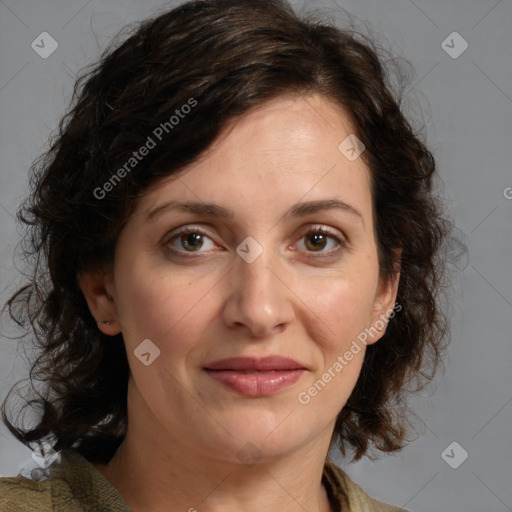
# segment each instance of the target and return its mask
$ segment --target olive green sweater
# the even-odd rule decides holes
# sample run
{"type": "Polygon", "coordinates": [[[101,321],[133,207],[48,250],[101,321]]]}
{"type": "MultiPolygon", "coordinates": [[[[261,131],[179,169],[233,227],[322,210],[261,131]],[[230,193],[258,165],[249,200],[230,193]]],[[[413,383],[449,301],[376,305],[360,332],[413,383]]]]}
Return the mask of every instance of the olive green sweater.
{"type": "MultiPolygon", "coordinates": [[[[0,512],[132,512],[116,489],[90,462],[73,450],[61,451],[61,462],[50,466],[50,476],[45,480],[37,482],[21,476],[0,478],[0,512]]],[[[370,497],[355,483],[331,460],[327,457],[322,478],[334,512],[407,512],[402,509],[385,504],[370,497]]]]}

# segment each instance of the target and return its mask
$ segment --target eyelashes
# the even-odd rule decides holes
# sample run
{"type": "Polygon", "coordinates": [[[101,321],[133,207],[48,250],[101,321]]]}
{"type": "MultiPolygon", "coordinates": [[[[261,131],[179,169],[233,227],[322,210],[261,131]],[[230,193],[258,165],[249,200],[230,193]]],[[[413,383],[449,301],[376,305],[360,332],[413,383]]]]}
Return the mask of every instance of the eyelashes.
{"type": "Polygon", "coordinates": [[[176,241],[182,245],[182,249],[184,249],[183,242],[192,246],[200,244],[199,248],[203,248],[203,238],[207,238],[211,239],[206,232],[202,229],[198,227],[188,227],[181,230],[170,238],[166,244],[167,246],[171,245],[171,250],[175,250],[179,252],[198,252],[197,250],[189,251],[180,251],[175,247],[173,242],[176,241]],[[190,235],[196,235],[193,237],[190,235]]]}
{"type": "MultiPolygon", "coordinates": [[[[186,226],[178,231],[170,234],[165,240],[164,244],[171,254],[179,257],[188,258],[196,258],[201,256],[214,250],[216,253],[222,251],[205,230],[198,226],[186,226]]],[[[306,231],[304,231],[299,239],[294,245],[303,244],[299,250],[305,252],[314,257],[331,257],[336,255],[343,249],[347,248],[347,243],[343,238],[337,235],[337,232],[323,225],[309,227],[306,231]],[[330,249],[326,250],[324,249],[330,245],[330,249]]]]}
{"type": "Polygon", "coordinates": [[[307,252],[311,252],[314,254],[318,253],[323,254],[331,254],[338,251],[342,248],[346,248],[346,242],[340,238],[333,233],[332,230],[324,226],[319,226],[317,227],[311,228],[307,231],[301,236],[300,240],[308,239],[310,240],[315,236],[315,241],[311,247],[314,247],[322,249],[325,245],[321,245],[325,242],[328,243],[328,240],[335,241],[335,248],[327,251],[315,251],[317,250],[309,251],[307,249],[307,244],[304,244],[307,252]],[[316,245],[320,242],[320,246],[316,245]]]}

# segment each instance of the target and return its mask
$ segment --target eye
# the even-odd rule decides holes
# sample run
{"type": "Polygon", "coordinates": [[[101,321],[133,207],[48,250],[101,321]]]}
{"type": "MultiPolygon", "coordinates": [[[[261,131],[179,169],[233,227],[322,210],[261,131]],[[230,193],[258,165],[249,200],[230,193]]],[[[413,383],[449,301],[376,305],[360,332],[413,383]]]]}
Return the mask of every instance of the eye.
{"type": "Polygon", "coordinates": [[[307,231],[301,238],[301,243],[304,239],[303,245],[306,251],[328,255],[331,255],[346,247],[345,241],[338,237],[334,231],[324,226],[315,226],[307,231]],[[327,246],[328,250],[324,250],[327,246]],[[331,248],[329,250],[329,244],[331,248]]]}
{"type": "Polygon", "coordinates": [[[165,245],[170,246],[177,252],[185,253],[198,252],[205,252],[200,250],[204,248],[209,249],[215,248],[215,244],[207,234],[203,230],[198,227],[187,227],[172,236],[165,245]],[[205,243],[205,239],[209,239],[211,247],[208,248],[208,243],[205,243]]]}
{"type": "MultiPolygon", "coordinates": [[[[346,242],[334,231],[324,226],[315,226],[302,235],[299,245],[303,244],[299,249],[311,253],[315,253],[322,257],[326,257],[334,255],[347,246],[346,242]]],[[[216,248],[217,246],[204,230],[197,226],[187,226],[171,236],[165,244],[168,247],[175,253],[182,255],[205,252],[216,248]]]]}

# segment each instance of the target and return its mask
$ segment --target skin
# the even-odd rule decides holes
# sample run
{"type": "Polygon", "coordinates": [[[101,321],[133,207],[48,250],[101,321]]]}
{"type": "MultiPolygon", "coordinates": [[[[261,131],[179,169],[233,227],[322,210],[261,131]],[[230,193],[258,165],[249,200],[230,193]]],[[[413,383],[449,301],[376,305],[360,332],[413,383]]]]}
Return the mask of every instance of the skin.
{"type": "MultiPolygon", "coordinates": [[[[320,479],[337,416],[357,383],[365,352],[364,347],[306,406],[298,401],[298,394],[311,387],[364,330],[393,309],[399,280],[381,280],[379,274],[368,168],[360,157],[350,162],[337,148],[353,130],[346,112],[320,95],[279,97],[231,122],[201,159],[179,174],[163,180],[144,195],[119,237],[112,271],[92,271],[80,276],[81,287],[100,329],[108,335],[123,334],[131,370],[128,394],[128,428],[125,440],[108,465],[95,466],[119,491],[133,511],[295,511],[326,512],[332,510],[320,479]],[[268,397],[243,397],[213,380],[202,368],[208,363],[231,356],[262,356],[276,354],[298,360],[308,369],[295,384],[268,397]],[[165,209],[148,220],[148,212],[170,200],[211,202],[234,211],[231,219],[165,209]],[[341,209],[326,209],[301,217],[284,217],[285,212],[296,203],[324,199],[340,199],[359,211],[362,217],[341,209]],[[235,252],[238,245],[249,235],[265,250],[250,264],[235,252]],[[133,352],[147,338],[160,349],[160,356],[146,367],[133,352]],[[259,459],[245,465],[236,455],[248,442],[257,447],[259,459]],[[182,226],[202,227],[208,235],[194,239],[172,235],[182,226]],[[347,246],[341,246],[331,235],[318,241],[313,228],[325,226],[347,246]]],[[[385,327],[366,343],[376,343],[385,332],[385,327]]]]}

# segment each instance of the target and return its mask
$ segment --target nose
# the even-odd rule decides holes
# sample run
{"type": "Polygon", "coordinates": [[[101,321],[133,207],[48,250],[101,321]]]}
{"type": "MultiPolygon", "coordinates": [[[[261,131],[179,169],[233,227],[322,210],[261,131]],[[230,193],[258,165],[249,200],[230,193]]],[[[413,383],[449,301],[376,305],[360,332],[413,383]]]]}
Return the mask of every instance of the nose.
{"type": "Polygon", "coordinates": [[[227,285],[229,289],[222,313],[223,320],[229,328],[237,330],[251,337],[261,338],[266,337],[281,331],[292,322],[295,314],[292,301],[294,295],[287,282],[284,270],[275,257],[271,258],[270,251],[264,249],[263,253],[253,262],[249,263],[240,257],[236,258],[233,264],[235,266],[229,274],[227,285]]]}

